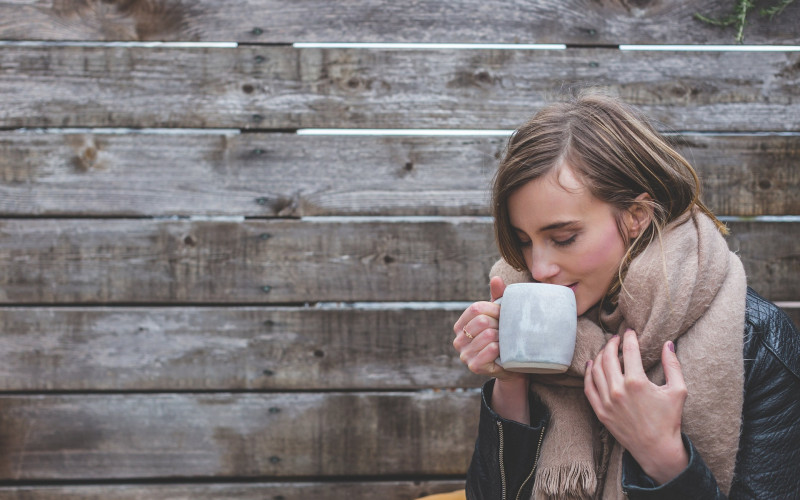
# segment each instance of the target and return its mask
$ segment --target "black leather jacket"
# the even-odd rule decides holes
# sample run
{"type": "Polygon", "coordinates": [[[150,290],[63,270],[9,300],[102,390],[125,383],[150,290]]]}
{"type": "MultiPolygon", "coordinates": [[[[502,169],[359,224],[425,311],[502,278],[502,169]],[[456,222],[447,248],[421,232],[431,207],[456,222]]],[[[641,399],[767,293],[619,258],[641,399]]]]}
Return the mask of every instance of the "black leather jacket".
{"type": "MultiPolygon", "coordinates": [[[[800,499],[800,336],[789,318],[777,307],[748,288],[746,301],[744,349],[745,384],[741,434],[734,478],[729,499],[800,499]]],[[[494,380],[484,384],[478,437],[467,478],[466,497],[472,500],[529,499],[533,486],[533,474],[540,444],[549,418],[548,412],[533,394],[530,399],[531,426],[501,418],[489,408],[494,380]]],[[[684,443],[689,454],[689,465],[679,476],[660,486],[656,486],[626,451],[623,459],[622,488],[629,499],[724,499],[712,474],[689,439],[683,434],[684,443]]]]}

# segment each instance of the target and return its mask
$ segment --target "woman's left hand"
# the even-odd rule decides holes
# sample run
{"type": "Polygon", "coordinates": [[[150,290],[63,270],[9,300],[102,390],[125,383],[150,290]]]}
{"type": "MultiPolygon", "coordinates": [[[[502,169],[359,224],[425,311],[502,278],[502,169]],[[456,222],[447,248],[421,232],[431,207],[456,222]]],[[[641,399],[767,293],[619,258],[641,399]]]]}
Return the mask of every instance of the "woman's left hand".
{"type": "Polygon", "coordinates": [[[620,339],[617,335],[611,339],[592,362],[587,363],[584,384],[584,392],[600,421],[624,448],[628,450],[646,474],[659,484],[665,483],[678,475],[688,464],[688,456],[681,437],[681,417],[687,391],[679,362],[675,354],[672,342],[666,342],[662,349],[662,362],[666,380],[665,386],[658,386],[649,381],[644,371],[636,332],[627,329],[622,340],[624,374],[618,358],[620,339]]]}

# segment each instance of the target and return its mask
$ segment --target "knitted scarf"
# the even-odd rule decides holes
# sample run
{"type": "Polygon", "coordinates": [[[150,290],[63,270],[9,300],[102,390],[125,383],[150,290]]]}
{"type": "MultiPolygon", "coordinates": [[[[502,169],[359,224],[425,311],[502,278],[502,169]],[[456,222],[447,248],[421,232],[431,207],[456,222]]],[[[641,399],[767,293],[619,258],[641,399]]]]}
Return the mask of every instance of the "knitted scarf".
{"type": "MultiPolygon", "coordinates": [[[[688,390],[682,417],[682,431],[688,435],[713,473],[721,490],[727,494],[731,485],[739,439],[743,399],[743,339],[746,280],[741,262],[730,250],[710,217],[695,211],[670,224],[628,267],[616,309],[608,314],[594,308],[579,318],[575,353],[570,367],[564,375],[549,376],[531,375],[531,391],[537,393],[551,413],[536,472],[533,499],[622,499],[621,476],[622,448],[598,421],[583,392],[583,378],[587,361],[594,358],[614,332],[620,335],[629,327],[637,333],[644,368],[650,380],[659,385],[665,382],[661,361],[661,350],[666,341],[673,340],[688,390]]],[[[502,260],[493,265],[491,276],[501,276],[506,284],[532,280],[530,273],[518,271],[502,260]]]]}

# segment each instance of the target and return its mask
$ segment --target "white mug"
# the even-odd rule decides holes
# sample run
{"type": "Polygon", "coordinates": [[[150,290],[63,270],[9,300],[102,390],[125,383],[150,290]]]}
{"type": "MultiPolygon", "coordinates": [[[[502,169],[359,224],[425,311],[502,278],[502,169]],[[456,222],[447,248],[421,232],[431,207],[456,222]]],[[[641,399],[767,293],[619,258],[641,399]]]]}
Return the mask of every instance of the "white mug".
{"type": "Polygon", "coordinates": [[[540,283],[516,283],[506,287],[504,295],[494,302],[501,305],[499,324],[499,338],[500,356],[497,362],[506,370],[529,373],[563,373],[569,368],[574,352],[576,337],[577,318],[575,296],[571,289],[564,286],[540,283]]]}

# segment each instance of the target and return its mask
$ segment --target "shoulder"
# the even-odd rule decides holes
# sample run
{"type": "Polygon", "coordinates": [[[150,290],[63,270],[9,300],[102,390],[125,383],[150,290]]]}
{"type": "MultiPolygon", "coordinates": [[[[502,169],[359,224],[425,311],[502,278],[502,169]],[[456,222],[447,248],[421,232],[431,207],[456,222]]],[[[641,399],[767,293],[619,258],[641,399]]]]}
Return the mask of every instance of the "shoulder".
{"type": "Polygon", "coordinates": [[[790,318],[779,308],[748,288],[746,299],[744,348],[745,386],[739,449],[737,456],[735,477],[732,489],[749,498],[790,498],[800,490],[800,477],[797,465],[800,461],[800,400],[797,396],[800,391],[800,337],[790,318]]]}
{"type": "Polygon", "coordinates": [[[746,296],[744,354],[745,360],[753,360],[762,356],[766,355],[778,362],[791,372],[795,378],[800,379],[800,335],[788,315],[773,303],[762,297],[752,289],[748,287],[746,296]]]}

